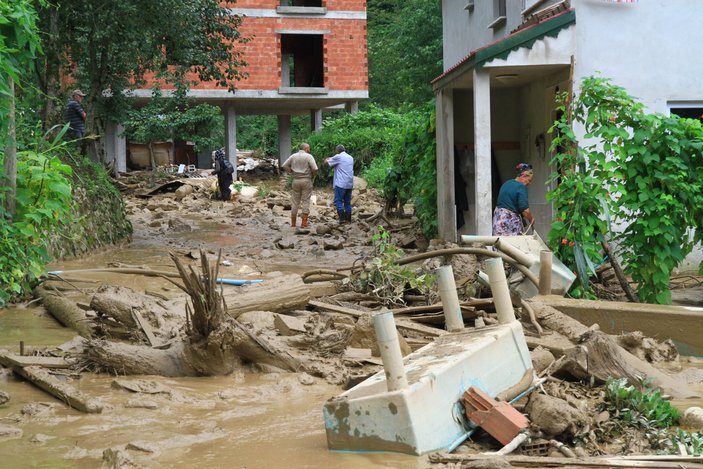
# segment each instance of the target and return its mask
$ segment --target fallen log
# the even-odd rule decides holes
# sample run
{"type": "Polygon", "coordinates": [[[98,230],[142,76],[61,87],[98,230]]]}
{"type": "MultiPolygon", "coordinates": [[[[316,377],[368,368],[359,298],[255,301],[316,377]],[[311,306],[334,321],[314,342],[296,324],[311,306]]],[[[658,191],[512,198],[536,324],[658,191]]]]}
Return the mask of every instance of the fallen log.
{"type": "Polygon", "coordinates": [[[84,311],[78,307],[74,302],[53,294],[41,286],[37,286],[34,290],[34,295],[41,299],[46,310],[63,325],[74,330],[80,335],[85,338],[91,338],[93,335],[93,327],[91,322],[86,316],[84,311]]]}
{"type": "MultiPolygon", "coordinates": [[[[642,386],[642,378],[646,377],[652,379],[652,384],[662,389],[664,393],[677,398],[686,398],[699,396],[684,382],[676,379],[664,373],[645,361],[638,358],[623,348],[610,336],[604,334],[600,335],[596,334],[598,339],[588,344],[588,339],[594,336],[594,332],[584,325],[552,307],[542,303],[540,296],[526,301],[533,307],[536,317],[544,328],[553,330],[562,334],[575,343],[583,342],[580,346],[583,350],[573,353],[587,354],[577,360],[589,362],[589,373],[595,377],[594,371],[601,377],[611,373],[623,373],[609,376],[613,378],[627,377],[630,384],[637,386],[642,386]],[[606,347],[613,355],[617,353],[612,359],[622,363],[609,363],[610,359],[600,355],[606,347]]],[[[568,358],[565,354],[565,362],[573,361],[575,357],[568,358]]]]}
{"type": "Polygon", "coordinates": [[[86,396],[69,384],[61,381],[54,377],[46,370],[40,367],[34,366],[29,366],[25,367],[13,367],[13,372],[75,409],[87,413],[101,413],[103,409],[102,405],[96,400],[86,396]]]}

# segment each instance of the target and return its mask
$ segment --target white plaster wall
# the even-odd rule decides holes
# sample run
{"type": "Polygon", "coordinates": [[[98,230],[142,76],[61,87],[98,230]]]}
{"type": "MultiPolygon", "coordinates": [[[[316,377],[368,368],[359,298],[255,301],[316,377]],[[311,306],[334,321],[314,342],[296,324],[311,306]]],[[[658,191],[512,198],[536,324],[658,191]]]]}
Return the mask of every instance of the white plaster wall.
{"type": "MultiPolygon", "coordinates": [[[[699,50],[703,40],[703,0],[641,0],[632,4],[607,3],[600,0],[572,0],[576,13],[576,39],[577,57],[574,74],[576,87],[582,78],[600,72],[647,106],[647,111],[668,114],[668,104],[673,101],[703,101],[703,61],[699,50]]],[[[689,256],[681,267],[681,271],[696,270],[703,257],[703,251],[700,247],[689,256]]]]}
{"type": "Polygon", "coordinates": [[[493,29],[487,27],[495,20],[494,5],[494,0],[473,0],[474,6],[472,11],[464,9],[470,0],[442,0],[443,34],[443,66],[445,71],[454,66],[473,51],[507,35],[522,22],[521,12],[524,8],[525,0],[507,0],[506,4],[507,22],[501,27],[493,29]]]}
{"type": "Polygon", "coordinates": [[[667,102],[672,101],[703,100],[703,62],[699,48],[703,42],[703,0],[643,0],[630,4],[607,3],[601,0],[572,0],[576,13],[576,37],[577,59],[575,65],[575,82],[579,83],[582,77],[591,75],[599,71],[645,103],[650,111],[668,113],[667,102]]]}

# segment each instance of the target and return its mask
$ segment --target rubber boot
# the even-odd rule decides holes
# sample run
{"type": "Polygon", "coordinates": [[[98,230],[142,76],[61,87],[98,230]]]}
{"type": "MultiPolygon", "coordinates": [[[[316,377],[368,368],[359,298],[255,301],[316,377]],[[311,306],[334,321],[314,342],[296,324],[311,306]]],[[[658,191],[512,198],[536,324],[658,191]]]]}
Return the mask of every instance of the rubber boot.
{"type": "Polygon", "coordinates": [[[294,230],[296,227],[297,218],[296,215],[291,215],[291,226],[294,230]]]}
{"type": "Polygon", "coordinates": [[[346,216],[344,211],[340,210],[337,211],[339,219],[338,222],[340,225],[345,223],[346,219],[346,216]]]}
{"type": "Polygon", "coordinates": [[[345,211],[345,219],[347,223],[351,223],[352,221],[352,217],[351,219],[352,214],[351,211],[345,211]]]}
{"type": "Polygon", "coordinates": [[[304,213],[302,216],[301,228],[307,228],[309,227],[308,220],[308,214],[304,213]]]}

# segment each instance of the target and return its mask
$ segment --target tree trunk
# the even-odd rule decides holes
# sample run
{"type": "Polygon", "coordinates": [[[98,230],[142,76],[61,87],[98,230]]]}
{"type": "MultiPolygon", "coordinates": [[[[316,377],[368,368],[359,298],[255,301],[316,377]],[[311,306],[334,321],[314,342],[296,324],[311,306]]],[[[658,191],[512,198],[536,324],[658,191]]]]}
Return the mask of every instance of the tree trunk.
{"type": "Polygon", "coordinates": [[[15,87],[12,77],[8,77],[9,98],[8,99],[9,108],[8,117],[8,134],[7,145],[5,149],[5,155],[4,168],[8,189],[6,199],[6,208],[9,213],[14,215],[16,208],[16,185],[17,169],[16,134],[15,96],[15,87]]]}
{"type": "Polygon", "coordinates": [[[63,325],[74,330],[79,333],[82,337],[89,338],[93,337],[93,328],[92,323],[86,316],[83,310],[77,307],[75,303],[60,297],[51,293],[41,286],[39,286],[34,289],[35,296],[41,299],[46,310],[63,325]]]}

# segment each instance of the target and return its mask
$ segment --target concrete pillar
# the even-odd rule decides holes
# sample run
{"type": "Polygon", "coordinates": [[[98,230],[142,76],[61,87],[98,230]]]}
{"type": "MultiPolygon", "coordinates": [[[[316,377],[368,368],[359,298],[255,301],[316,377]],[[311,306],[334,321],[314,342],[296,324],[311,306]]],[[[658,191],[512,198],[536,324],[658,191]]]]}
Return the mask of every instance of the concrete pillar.
{"type": "Polygon", "coordinates": [[[225,109],[225,152],[228,158],[234,167],[233,180],[238,181],[237,172],[237,163],[238,165],[236,149],[236,112],[234,106],[228,105],[225,109]]]}
{"type": "Polygon", "coordinates": [[[315,109],[310,111],[311,123],[311,130],[316,133],[320,131],[321,127],[322,119],[322,109],[315,109]]]}
{"type": "Polygon", "coordinates": [[[456,226],[456,217],[454,183],[454,123],[453,100],[453,90],[443,89],[438,92],[436,100],[436,138],[437,154],[436,158],[437,180],[437,199],[438,233],[439,238],[447,241],[456,242],[457,231],[456,226]]]}
{"type": "Polygon", "coordinates": [[[491,149],[490,77],[487,71],[474,69],[473,74],[474,90],[474,123],[475,182],[475,195],[476,207],[474,215],[475,219],[476,234],[487,236],[492,234],[492,216],[491,149]]]}
{"type": "Polygon", "coordinates": [[[292,154],[292,132],[291,115],[278,115],[278,136],[279,158],[279,166],[283,164],[288,157],[292,154]]]}
{"type": "Polygon", "coordinates": [[[115,145],[117,128],[117,124],[113,122],[108,121],[105,126],[104,135],[104,153],[105,163],[108,164],[116,159],[115,145]]]}
{"type": "Polygon", "coordinates": [[[127,143],[126,138],[124,135],[124,127],[122,124],[118,123],[116,127],[115,141],[114,146],[116,162],[116,171],[123,173],[127,171],[127,143]]]}
{"type": "Polygon", "coordinates": [[[353,114],[357,113],[359,109],[359,105],[358,101],[350,101],[345,104],[345,109],[347,113],[353,114]]]}

